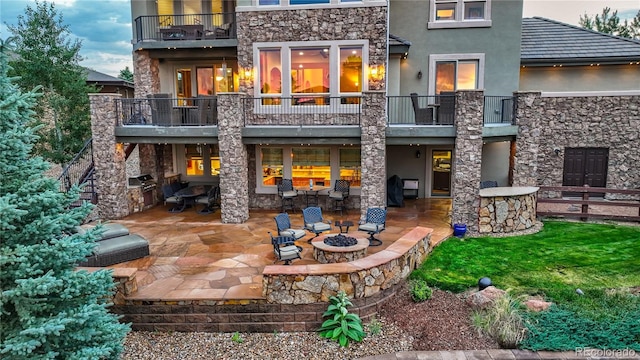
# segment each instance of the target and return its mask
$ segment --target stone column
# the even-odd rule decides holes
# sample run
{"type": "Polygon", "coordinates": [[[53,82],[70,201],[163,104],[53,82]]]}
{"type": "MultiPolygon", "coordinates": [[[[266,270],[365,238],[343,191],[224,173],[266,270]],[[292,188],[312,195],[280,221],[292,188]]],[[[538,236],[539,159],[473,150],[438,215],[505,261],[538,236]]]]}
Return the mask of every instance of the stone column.
{"type": "Polygon", "coordinates": [[[135,88],[134,97],[137,98],[145,98],[147,94],[160,93],[159,64],[159,60],[151,58],[148,51],[137,51],[133,53],[134,79],[135,88]]]}
{"type": "MultiPolygon", "coordinates": [[[[540,120],[544,118],[544,107],[536,104],[540,100],[541,92],[519,92],[515,94],[517,103],[516,112],[516,125],[518,125],[518,135],[516,139],[515,154],[513,164],[513,186],[536,186],[538,183],[538,160],[539,146],[541,133],[540,120]]],[[[561,185],[561,183],[552,185],[561,185]]]]}
{"type": "Polygon", "coordinates": [[[386,121],[385,110],[386,98],[384,92],[367,92],[363,94],[363,99],[361,119],[361,163],[362,167],[361,180],[361,218],[365,218],[367,208],[372,207],[386,207],[386,201],[386,121]]]}
{"type": "Polygon", "coordinates": [[[117,117],[116,101],[120,100],[121,94],[89,94],[91,117],[91,129],[93,136],[93,154],[95,170],[95,178],[98,196],[97,212],[101,220],[117,219],[128,215],[127,184],[124,144],[116,143],[115,132],[117,117]]]}
{"type": "Polygon", "coordinates": [[[452,187],[452,224],[466,224],[468,232],[473,233],[479,232],[479,209],[480,203],[479,190],[480,186],[483,142],[482,136],[483,122],[484,98],[483,91],[456,91],[456,115],[455,119],[456,135],[454,155],[452,187]]]}
{"type": "Polygon", "coordinates": [[[220,93],[218,97],[218,135],[220,159],[220,185],[221,207],[221,219],[223,223],[242,223],[249,219],[248,172],[248,156],[246,148],[242,141],[242,129],[244,124],[242,110],[241,95],[236,93],[220,93]]]}

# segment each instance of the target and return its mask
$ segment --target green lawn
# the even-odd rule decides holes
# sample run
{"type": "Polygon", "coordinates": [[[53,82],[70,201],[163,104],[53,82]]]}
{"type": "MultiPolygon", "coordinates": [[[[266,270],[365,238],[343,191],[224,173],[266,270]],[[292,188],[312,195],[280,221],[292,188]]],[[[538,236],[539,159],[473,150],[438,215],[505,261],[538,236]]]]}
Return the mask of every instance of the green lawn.
{"type": "Polygon", "coordinates": [[[476,286],[480,278],[489,276],[496,287],[510,291],[511,296],[532,295],[541,295],[556,305],[542,314],[522,313],[529,327],[528,338],[522,343],[523,347],[531,349],[568,350],[583,346],[618,348],[622,346],[640,350],[640,296],[631,296],[628,289],[640,287],[640,227],[554,221],[544,223],[544,229],[537,234],[502,238],[450,238],[435,249],[422,266],[411,274],[410,279],[424,279],[429,285],[445,290],[460,292],[476,286]],[[577,294],[575,289],[581,289],[584,295],[577,294]]]}

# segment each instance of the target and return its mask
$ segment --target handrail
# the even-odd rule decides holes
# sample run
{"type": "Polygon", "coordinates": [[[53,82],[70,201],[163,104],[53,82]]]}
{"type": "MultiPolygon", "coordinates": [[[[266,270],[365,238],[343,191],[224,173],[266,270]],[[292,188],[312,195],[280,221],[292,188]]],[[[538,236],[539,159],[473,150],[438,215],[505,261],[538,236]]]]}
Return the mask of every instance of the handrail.
{"type": "Polygon", "coordinates": [[[58,179],[60,183],[60,188],[61,192],[68,192],[73,185],[86,184],[80,196],[86,199],[82,194],[89,195],[91,202],[96,203],[97,201],[97,196],[93,177],[94,169],[92,142],[92,137],[85,142],[83,147],[65,167],[58,179]]]}
{"type": "Polygon", "coordinates": [[[236,39],[236,15],[233,11],[224,13],[185,14],[179,15],[146,15],[137,17],[134,21],[136,39],[136,43],[149,40],[158,41],[203,40],[232,39],[236,39]]]}

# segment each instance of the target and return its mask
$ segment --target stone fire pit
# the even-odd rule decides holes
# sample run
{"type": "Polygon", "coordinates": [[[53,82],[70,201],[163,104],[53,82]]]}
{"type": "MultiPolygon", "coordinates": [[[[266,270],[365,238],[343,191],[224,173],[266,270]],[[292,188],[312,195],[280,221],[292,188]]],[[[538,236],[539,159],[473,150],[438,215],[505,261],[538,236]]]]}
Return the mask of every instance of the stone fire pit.
{"type": "MultiPolygon", "coordinates": [[[[312,242],[314,259],[323,264],[332,263],[340,263],[353,261],[362,258],[366,256],[369,243],[368,239],[364,238],[355,238],[357,244],[349,246],[333,246],[325,243],[325,239],[335,237],[339,235],[346,236],[342,234],[327,234],[315,238],[312,242]]],[[[341,241],[344,239],[337,238],[341,241]]]]}

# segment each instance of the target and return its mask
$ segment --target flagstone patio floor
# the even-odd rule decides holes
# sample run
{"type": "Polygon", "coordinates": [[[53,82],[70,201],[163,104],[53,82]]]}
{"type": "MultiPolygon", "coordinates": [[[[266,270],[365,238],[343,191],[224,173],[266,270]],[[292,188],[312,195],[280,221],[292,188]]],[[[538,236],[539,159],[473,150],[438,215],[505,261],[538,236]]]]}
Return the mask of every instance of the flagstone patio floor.
{"type": "MultiPolygon", "coordinates": [[[[138,291],[127,298],[132,300],[159,299],[164,301],[195,300],[241,300],[262,299],[262,272],[265,266],[274,264],[275,259],[268,231],[277,234],[274,218],[279,210],[252,210],[248,221],[242,224],[223,224],[220,219],[220,210],[210,214],[198,214],[193,207],[180,213],[170,213],[167,206],[158,205],[148,210],[112,222],[123,224],[134,234],[138,234],[149,240],[151,256],[110,266],[114,268],[137,268],[138,291]]],[[[403,207],[388,208],[386,230],[377,236],[384,243],[380,246],[368,248],[368,254],[373,254],[383,250],[417,225],[434,229],[431,242],[439,242],[452,234],[449,217],[451,199],[406,199],[403,207]]],[[[357,224],[348,230],[351,236],[368,237],[366,233],[356,231],[360,213],[353,209],[344,214],[323,210],[325,220],[350,220],[357,224]]],[[[312,246],[306,242],[314,235],[309,234],[296,242],[303,247],[302,259],[294,260],[293,264],[317,264],[312,255],[312,246]]],[[[289,212],[293,227],[302,228],[303,224],[301,211],[289,212]]],[[[334,226],[332,232],[337,234],[338,228],[334,226]]]]}

